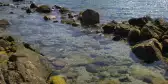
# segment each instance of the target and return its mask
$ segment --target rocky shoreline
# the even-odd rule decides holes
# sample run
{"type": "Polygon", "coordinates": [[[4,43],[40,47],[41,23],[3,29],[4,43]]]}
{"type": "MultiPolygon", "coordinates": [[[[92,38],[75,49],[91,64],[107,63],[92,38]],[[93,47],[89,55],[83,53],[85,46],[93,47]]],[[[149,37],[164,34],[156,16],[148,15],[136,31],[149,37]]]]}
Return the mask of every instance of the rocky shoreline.
{"type": "MultiPolygon", "coordinates": [[[[53,21],[51,22],[56,23],[58,22],[63,24],[67,24],[76,27],[81,27],[92,31],[89,32],[108,35],[112,35],[114,36],[113,40],[117,41],[124,40],[128,42],[134,54],[144,63],[153,63],[160,60],[161,61],[166,64],[168,64],[167,57],[168,41],[168,35],[167,31],[168,27],[168,22],[160,18],[158,19],[153,19],[148,16],[141,17],[139,18],[133,18],[127,21],[120,22],[112,21],[108,23],[105,24],[101,24],[100,21],[99,13],[91,9],[88,9],[79,13],[79,14],[73,11],[72,11],[67,8],[56,5],[52,6],[52,7],[45,5],[38,5],[32,2],[30,2],[28,7],[22,7],[22,11],[23,10],[28,14],[29,14],[37,12],[42,13],[44,21],[53,21]],[[57,16],[51,14],[52,11],[59,11],[59,15],[61,16],[59,21],[57,16]]],[[[4,32],[6,26],[10,24],[8,21],[4,20],[0,20],[0,25],[4,30],[0,31],[6,34],[4,36],[3,33],[0,37],[0,46],[2,46],[0,53],[1,57],[0,58],[0,80],[2,84],[14,84],[18,83],[35,84],[47,84],[49,74],[51,73],[50,67],[46,66],[50,63],[48,63],[46,58],[41,53],[37,52],[36,51],[35,49],[31,48],[29,44],[17,42],[17,40],[16,39],[4,32]],[[2,40],[2,45],[1,43],[2,40]]],[[[153,77],[154,78],[145,78],[144,76],[143,82],[145,82],[151,84],[167,84],[167,80],[161,78],[161,79],[153,77]]],[[[94,80],[99,82],[97,83],[99,84],[121,84],[119,83],[128,79],[122,79],[124,80],[119,79],[121,80],[100,80],[102,81],[94,80]]],[[[91,67],[93,66],[85,66],[90,68],[92,68],[88,70],[91,72],[96,73],[96,71],[91,67]]],[[[12,6],[14,5],[8,4],[0,3],[1,6],[12,6]]],[[[59,66],[64,66],[61,61],[57,61],[59,66]]],[[[55,81],[55,83],[53,84],[59,84],[59,82],[55,81]]],[[[60,78],[53,78],[54,81],[60,78]]],[[[21,0],[14,0],[15,2],[19,1],[23,1],[21,0]]],[[[63,83],[64,83],[64,80],[60,79],[63,83]]],[[[135,73],[132,73],[137,75],[136,71],[135,73]]],[[[14,12],[10,12],[11,14],[14,12]]]]}
{"type": "MultiPolygon", "coordinates": [[[[162,60],[162,61],[167,63],[166,60],[167,59],[166,56],[168,52],[167,49],[167,42],[168,36],[167,32],[168,26],[168,22],[161,18],[156,19],[152,19],[150,16],[146,16],[138,18],[133,18],[127,21],[124,21],[119,23],[115,21],[112,21],[108,23],[104,24],[100,24],[100,18],[99,13],[91,9],[88,9],[79,13],[80,14],[75,14],[67,8],[55,5],[52,8],[52,9],[48,6],[46,5],[36,6],[33,2],[30,6],[30,8],[26,9],[27,14],[28,13],[33,13],[30,11],[34,10],[41,13],[49,13],[53,10],[54,11],[59,11],[61,15],[61,23],[66,24],[67,24],[77,27],[75,26],[80,26],[87,27],[93,29],[95,29],[95,33],[109,34],[113,34],[115,36],[113,39],[113,40],[118,41],[122,39],[123,39],[127,40],[131,47],[134,53],[138,58],[147,63],[152,63],[155,61],[162,60]]],[[[48,21],[49,20],[55,20],[57,16],[47,14],[44,16],[44,20],[48,21]]],[[[57,21],[52,21],[55,22],[59,22],[57,21]]]]}

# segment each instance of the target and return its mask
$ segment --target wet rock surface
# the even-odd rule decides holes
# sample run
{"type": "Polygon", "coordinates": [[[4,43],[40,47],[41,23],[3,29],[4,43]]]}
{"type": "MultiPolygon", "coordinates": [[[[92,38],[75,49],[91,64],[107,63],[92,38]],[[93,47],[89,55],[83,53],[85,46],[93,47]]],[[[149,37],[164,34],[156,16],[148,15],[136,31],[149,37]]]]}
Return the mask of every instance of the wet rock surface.
{"type": "Polygon", "coordinates": [[[133,45],[132,51],[135,53],[137,57],[148,63],[153,63],[151,62],[158,61],[160,58],[161,60],[162,55],[161,50],[162,52],[162,45],[159,43],[160,42],[155,39],[151,39],[149,40],[148,40],[134,46],[133,45]]]}
{"type": "Polygon", "coordinates": [[[51,8],[49,6],[45,5],[40,5],[42,6],[37,7],[36,11],[42,13],[50,13],[51,12],[51,8]]]}
{"type": "MultiPolygon", "coordinates": [[[[10,47],[2,51],[1,49],[0,62],[0,73],[2,73],[0,78],[2,82],[0,83],[4,84],[8,84],[25,83],[30,83],[43,84],[47,84],[46,79],[49,73],[50,73],[49,70],[45,69],[48,68],[40,62],[41,55],[37,53],[25,48],[22,43],[15,43],[15,40],[10,36],[9,38],[8,36],[9,41],[14,42],[14,44],[10,45],[3,46],[5,45],[0,44],[2,47],[10,47]],[[10,49],[14,47],[15,50],[12,50],[10,49]],[[17,45],[19,44],[19,46],[17,45]]],[[[6,40],[4,40],[4,42],[9,42],[6,40]]]]}

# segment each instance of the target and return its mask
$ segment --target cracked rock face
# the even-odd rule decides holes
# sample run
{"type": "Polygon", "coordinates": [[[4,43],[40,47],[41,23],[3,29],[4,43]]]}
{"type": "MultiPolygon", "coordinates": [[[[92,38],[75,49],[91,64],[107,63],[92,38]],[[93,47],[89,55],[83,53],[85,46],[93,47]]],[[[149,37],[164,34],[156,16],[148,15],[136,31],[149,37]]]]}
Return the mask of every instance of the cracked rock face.
{"type": "MultiPolygon", "coordinates": [[[[38,54],[35,52],[24,47],[23,44],[18,44],[20,45],[15,47],[17,47],[15,52],[8,51],[5,49],[0,51],[0,84],[23,84],[21,83],[28,84],[47,84],[46,80],[49,73],[49,72],[45,66],[41,64],[40,58],[41,56],[42,55],[38,54]]],[[[2,43],[3,44],[8,42],[7,40],[3,40],[2,43]]],[[[9,47],[14,46],[12,45],[6,45],[9,47]]],[[[3,48],[4,46],[4,45],[2,46],[3,48]]],[[[0,45],[1,46],[1,43],[0,45]]]]}

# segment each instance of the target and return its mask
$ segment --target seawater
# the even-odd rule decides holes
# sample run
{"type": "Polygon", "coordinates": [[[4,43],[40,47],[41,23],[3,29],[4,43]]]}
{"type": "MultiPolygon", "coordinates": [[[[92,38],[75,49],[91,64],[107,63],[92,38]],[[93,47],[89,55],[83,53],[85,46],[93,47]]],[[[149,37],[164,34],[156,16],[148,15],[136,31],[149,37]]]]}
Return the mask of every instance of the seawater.
{"type": "Polygon", "coordinates": [[[102,18],[100,18],[104,21],[105,20],[127,20],[133,17],[141,17],[147,15],[149,15],[153,17],[154,18],[162,17],[166,19],[168,18],[168,4],[167,6],[168,2],[167,0],[34,0],[35,2],[40,3],[54,4],[58,4],[69,8],[74,10],[79,11],[89,8],[89,9],[93,9],[99,12],[102,18]]]}
{"type": "MultiPolygon", "coordinates": [[[[14,35],[19,36],[23,39],[22,40],[33,45],[38,46],[39,50],[44,54],[54,63],[54,61],[60,60],[65,62],[69,65],[78,65],[74,67],[70,67],[71,72],[76,72],[83,74],[80,76],[85,76],[85,73],[79,72],[82,71],[84,66],[77,66],[82,65],[92,64],[96,66],[104,72],[108,73],[108,74],[112,73],[113,74],[115,73],[120,74],[111,78],[118,78],[122,76],[127,76],[130,71],[132,66],[141,67],[155,71],[155,73],[161,73],[163,76],[165,72],[164,68],[166,68],[159,62],[150,65],[146,65],[139,63],[132,53],[130,47],[126,42],[120,41],[117,42],[112,40],[111,38],[106,38],[104,35],[100,34],[91,33],[86,31],[81,27],[74,27],[67,25],[59,23],[54,23],[50,21],[47,22],[43,20],[43,16],[38,13],[27,14],[22,10],[14,8],[9,8],[3,7],[5,8],[0,9],[0,19],[7,19],[11,22],[11,26],[7,30],[14,35]],[[14,14],[9,14],[10,10],[14,12],[14,14]],[[125,73],[117,73],[120,71],[125,73]],[[107,68],[104,71],[103,67],[107,68]]],[[[168,16],[167,12],[168,4],[167,6],[168,1],[166,0],[108,0],[35,0],[33,1],[39,4],[47,4],[51,6],[55,4],[62,6],[67,7],[74,11],[78,12],[88,8],[93,9],[99,12],[101,17],[101,21],[104,22],[114,20],[120,21],[123,20],[127,20],[133,17],[140,17],[146,15],[150,15],[155,18],[158,17],[162,17],[166,19],[168,16]]],[[[57,12],[56,15],[57,17],[57,12]]],[[[139,83],[142,84],[144,83],[139,83]]]]}

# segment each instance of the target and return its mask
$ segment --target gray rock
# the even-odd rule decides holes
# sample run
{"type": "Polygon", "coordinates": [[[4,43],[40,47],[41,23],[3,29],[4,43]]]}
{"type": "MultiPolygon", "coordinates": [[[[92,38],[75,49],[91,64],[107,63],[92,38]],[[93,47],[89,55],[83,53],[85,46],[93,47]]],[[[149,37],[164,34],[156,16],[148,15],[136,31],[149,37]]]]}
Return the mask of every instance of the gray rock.
{"type": "Polygon", "coordinates": [[[87,71],[91,73],[97,73],[98,71],[96,66],[92,64],[89,64],[85,66],[86,70],[87,71]]]}

